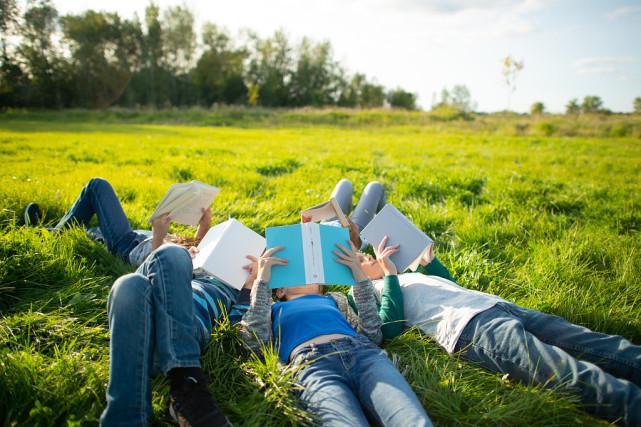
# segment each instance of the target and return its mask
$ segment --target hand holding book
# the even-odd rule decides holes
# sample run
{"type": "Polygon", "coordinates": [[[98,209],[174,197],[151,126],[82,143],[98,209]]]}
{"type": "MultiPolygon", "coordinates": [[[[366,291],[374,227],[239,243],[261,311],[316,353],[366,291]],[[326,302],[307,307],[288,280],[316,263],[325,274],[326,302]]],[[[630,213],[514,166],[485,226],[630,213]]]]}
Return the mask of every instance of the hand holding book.
{"type": "Polygon", "coordinates": [[[376,258],[378,263],[381,267],[383,271],[386,276],[398,274],[397,267],[391,259],[392,255],[399,251],[400,244],[390,245],[392,246],[386,246],[389,239],[386,234],[378,246],[375,251],[376,258]]]}

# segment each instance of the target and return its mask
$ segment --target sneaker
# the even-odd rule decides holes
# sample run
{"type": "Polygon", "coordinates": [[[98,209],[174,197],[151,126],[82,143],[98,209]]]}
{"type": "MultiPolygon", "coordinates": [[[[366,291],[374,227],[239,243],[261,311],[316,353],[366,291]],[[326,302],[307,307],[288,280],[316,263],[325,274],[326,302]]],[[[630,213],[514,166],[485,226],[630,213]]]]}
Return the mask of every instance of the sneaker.
{"type": "Polygon", "coordinates": [[[25,209],[24,214],[24,224],[29,227],[32,227],[40,224],[42,218],[41,211],[38,204],[34,203],[29,203],[25,209]]]}
{"type": "Polygon", "coordinates": [[[176,368],[169,371],[170,385],[171,383],[169,412],[173,419],[182,427],[208,427],[212,426],[231,427],[233,426],[217,405],[213,397],[208,390],[207,381],[204,372],[199,368],[176,368]]]}

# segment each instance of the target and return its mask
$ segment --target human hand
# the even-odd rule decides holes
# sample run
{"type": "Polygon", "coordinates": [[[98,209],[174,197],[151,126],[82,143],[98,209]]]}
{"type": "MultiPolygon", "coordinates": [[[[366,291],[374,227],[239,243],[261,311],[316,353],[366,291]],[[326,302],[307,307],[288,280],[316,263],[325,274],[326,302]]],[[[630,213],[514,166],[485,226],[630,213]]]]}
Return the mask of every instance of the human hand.
{"type": "Polygon", "coordinates": [[[428,248],[423,254],[419,262],[420,265],[425,266],[432,262],[434,258],[433,249],[433,243],[431,243],[428,248]]]}
{"type": "Polygon", "coordinates": [[[172,219],[168,213],[160,216],[153,220],[152,225],[153,237],[159,237],[164,238],[168,233],[169,227],[172,221],[172,219]]]}
{"type": "Polygon", "coordinates": [[[306,217],[308,216],[301,215],[301,223],[307,223],[311,222],[311,217],[306,217]]]}
{"type": "Polygon", "coordinates": [[[362,269],[360,259],[357,254],[357,250],[353,242],[350,239],[349,243],[350,249],[348,249],[337,243],[336,245],[340,250],[340,252],[335,250],[334,249],[333,254],[337,257],[336,261],[341,264],[345,265],[351,269],[355,281],[360,282],[368,279],[362,269]]]}
{"type": "Polygon", "coordinates": [[[276,257],[273,257],[274,254],[285,248],[282,246],[278,246],[276,247],[267,249],[260,257],[257,261],[257,279],[262,281],[268,283],[271,277],[271,269],[273,266],[284,265],[288,265],[288,260],[276,257]]]}
{"type": "Polygon", "coordinates": [[[387,247],[386,245],[389,239],[386,235],[381,241],[375,251],[377,261],[386,276],[391,275],[397,275],[398,273],[397,268],[393,262],[390,258],[394,253],[398,252],[401,244],[397,244],[387,247]]]}
{"type": "Polygon", "coordinates": [[[255,256],[247,255],[246,258],[251,261],[242,268],[247,271],[249,274],[244,284],[244,288],[251,289],[253,286],[253,284],[256,279],[258,271],[258,260],[255,256]]]}
{"type": "Polygon", "coordinates": [[[197,254],[199,253],[199,249],[195,246],[190,246],[188,250],[189,253],[192,259],[196,258],[197,254]]]}

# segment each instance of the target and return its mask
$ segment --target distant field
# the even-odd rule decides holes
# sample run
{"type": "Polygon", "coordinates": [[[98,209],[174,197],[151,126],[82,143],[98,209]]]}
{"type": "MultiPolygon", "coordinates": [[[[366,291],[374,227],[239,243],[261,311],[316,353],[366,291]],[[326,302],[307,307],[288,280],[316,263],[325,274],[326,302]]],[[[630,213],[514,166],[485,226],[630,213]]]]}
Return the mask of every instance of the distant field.
{"type": "MultiPolygon", "coordinates": [[[[171,182],[197,179],[223,188],[213,205],[214,223],[233,216],[262,234],[266,226],[296,222],[300,209],[324,200],[341,177],[352,179],[358,194],[369,180],[379,180],[387,187],[388,199],[438,242],[436,253],[463,286],[499,295],[524,306],[552,313],[597,330],[624,335],[641,345],[641,119],[630,115],[606,118],[520,117],[446,121],[420,113],[262,112],[259,119],[229,111],[232,120],[201,112],[156,113],[115,112],[99,113],[9,113],[0,116],[0,419],[6,425],[82,425],[95,423],[103,409],[108,375],[108,331],[105,299],[115,278],[131,270],[78,230],[54,238],[44,230],[19,227],[22,208],[35,200],[45,209],[47,222],[60,217],[89,178],[101,175],[113,184],[134,227],[145,228],[147,218],[171,182]]],[[[412,330],[385,346],[400,357],[400,366],[437,425],[599,425],[559,393],[518,385],[446,355],[439,347],[412,330]]],[[[285,425],[303,422],[306,418],[289,391],[289,380],[278,373],[273,356],[262,362],[251,359],[240,347],[232,328],[226,325],[216,332],[204,361],[212,380],[212,390],[236,425],[285,425]]],[[[166,422],[166,384],[157,380],[153,397],[158,422],[166,422]]]]}

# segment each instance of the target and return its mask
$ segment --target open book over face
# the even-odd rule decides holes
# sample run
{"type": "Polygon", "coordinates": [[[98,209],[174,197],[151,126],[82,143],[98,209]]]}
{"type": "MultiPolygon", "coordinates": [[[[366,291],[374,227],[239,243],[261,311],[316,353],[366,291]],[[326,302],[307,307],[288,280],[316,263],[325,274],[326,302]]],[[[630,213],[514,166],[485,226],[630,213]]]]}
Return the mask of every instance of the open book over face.
{"type": "Polygon", "coordinates": [[[288,264],[284,266],[272,266],[269,288],[277,288],[315,284],[355,285],[350,268],[335,261],[334,249],[339,251],[335,244],[339,243],[344,247],[349,248],[349,231],[345,228],[322,225],[315,223],[306,223],[293,225],[276,227],[270,227],[266,229],[266,243],[268,248],[283,246],[283,250],[277,252],[274,256],[288,260],[288,264]]]}
{"type": "Polygon", "coordinates": [[[308,219],[313,222],[318,222],[325,221],[337,218],[340,223],[343,227],[349,227],[349,223],[347,218],[338,204],[335,198],[331,198],[330,200],[301,211],[301,216],[308,219]]]}
{"type": "Polygon", "coordinates": [[[193,261],[193,265],[196,272],[201,271],[217,278],[229,286],[236,289],[242,288],[249,274],[243,267],[250,262],[245,256],[249,255],[259,258],[265,248],[265,239],[235,219],[230,219],[211,228],[198,246],[199,251],[193,261]]]}
{"type": "Polygon", "coordinates": [[[413,270],[417,267],[421,257],[429,248],[433,244],[433,240],[429,237],[391,204],[387,204],[370,222],[361,232],[361,236],[371,243],[374,248],[378,246],[385,236],[388,236],[387,246],[391,246],[396,244],[400,244],[399,251],[389,257],[396,266],[399,272],[403,272],[409,268],[413,270]]]}
{"type": "Polygon", "coordinates": [[[180,224],[196,226],[202,215],[202,209],[209,207],[219,191],[219,188],[202,183],[198,181],[192,181],[188,183],[182,183],[172,184],[148,220],[150,224],[157,218],[165,214],[169,214],[173,221],[180,224]]]}

